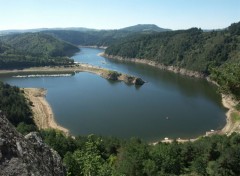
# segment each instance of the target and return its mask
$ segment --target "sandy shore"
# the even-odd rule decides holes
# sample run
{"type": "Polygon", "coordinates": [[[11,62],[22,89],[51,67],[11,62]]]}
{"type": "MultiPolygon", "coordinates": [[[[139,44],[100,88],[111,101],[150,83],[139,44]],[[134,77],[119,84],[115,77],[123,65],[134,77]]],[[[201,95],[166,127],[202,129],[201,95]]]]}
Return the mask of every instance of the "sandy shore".
{"type": "Polygon", "coordinates": [[[25,97],[30,101],[28,102],[32,102],[32,104],[31,108],[33,112],[34,121],[39,129],[44,129],[51,128],[59,130],[63,132],[67,135],[69,135],[69,130],[57,124],[55,120],[53,111],[52,111],[51,107],[45,98],[47,92],[45,89],[41,88],[23,88],[24,93],[25,97]]]}
{"type": "Polygon", "coordinates": [[[235,113],[239,114],[240,116],[240,112],[235,109],[235,106],[239,103],[235,101],[231,96],[225,95],[222,94],[222,102],[223,106],[227,108],[228,110],[226,114],[227,119],[226,120],[227,122],[223,129],[221,129],[219,133],[221,134],[225,134],[229,135],[234,132],[240,132],[240,121],[233,122],[235,121],[232,118],[232,114],[235,113]]]}

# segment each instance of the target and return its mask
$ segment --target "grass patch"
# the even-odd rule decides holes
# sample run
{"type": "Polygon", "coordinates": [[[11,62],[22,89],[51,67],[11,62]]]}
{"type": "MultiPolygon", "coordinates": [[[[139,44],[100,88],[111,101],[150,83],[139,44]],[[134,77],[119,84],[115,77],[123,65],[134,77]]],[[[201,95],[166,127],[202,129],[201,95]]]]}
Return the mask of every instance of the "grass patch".
{"type": "Polygon", "coordinates": [[[231,117],[234,123],[238,121],[240,121],[240,116],[239,112],[233,112],[231,115],[231,117]]]}
{"type": "Polygon", "coordinates": [[[235,107],[239,112],[240,110],[240,103],[238,103],[235,107]]]}

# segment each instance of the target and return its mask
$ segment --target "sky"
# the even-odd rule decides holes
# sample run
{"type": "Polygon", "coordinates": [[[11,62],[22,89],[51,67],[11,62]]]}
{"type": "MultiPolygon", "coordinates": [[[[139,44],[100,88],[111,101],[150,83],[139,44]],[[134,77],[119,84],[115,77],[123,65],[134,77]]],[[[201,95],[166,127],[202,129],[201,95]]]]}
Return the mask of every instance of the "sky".
{"type": "Polygon", "coordinates": [[[175,30],[180,29],[187,29],[192,27],[196,27],[204,29],[218,29],[227,27],[232,23],[240,21],[240,0],[0,0],[0,30],[15,29],[51,28],[58,27],[84,27],[98,29],[117,29],[138,24],[155,24],[163,28],[167,28],[175,30]]]}

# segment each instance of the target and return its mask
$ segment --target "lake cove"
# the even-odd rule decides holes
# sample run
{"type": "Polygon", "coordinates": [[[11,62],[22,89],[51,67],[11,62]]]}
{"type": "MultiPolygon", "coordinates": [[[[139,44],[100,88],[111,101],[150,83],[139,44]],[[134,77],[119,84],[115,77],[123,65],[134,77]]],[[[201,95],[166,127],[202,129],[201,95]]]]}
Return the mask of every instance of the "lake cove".
{"type": "Polygon", "coordinates": [[[117,61],[104,58],[98,55],[104,50],[91,48],[81,48],[81,52],[78,53],[73,57],[76,62],[86,63],[139,77],[148,82],[141,87],[129,85],[123,82],[110,81],[91,73],[81,72],[71,76],[55,77],[19,77],[1,76],[1,80],[10,84],[22,87],[36,87],[48,89],[46,97],[54,112],[57,123],[66,128],[74,135],[81,135],[94,134],[119,137],[123,138],[138,137],[150,142],[160,140],[165,137],[174,138],[193,138],[200,135],[204,135],[206,131],[220,129],[226,124],[225,108],[223,108],[220,95],[216,93],[216,87],[203,79],[192,78],[183,76],[166,71],[160,70],[151,66],[123,61],[117,61]]]}

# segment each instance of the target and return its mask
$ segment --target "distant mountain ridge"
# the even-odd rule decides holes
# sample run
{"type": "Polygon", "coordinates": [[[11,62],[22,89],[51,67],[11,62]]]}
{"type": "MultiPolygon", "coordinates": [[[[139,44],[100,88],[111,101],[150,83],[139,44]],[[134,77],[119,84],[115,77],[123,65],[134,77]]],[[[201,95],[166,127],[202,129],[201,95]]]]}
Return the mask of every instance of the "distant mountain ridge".
{"type": "Polygon", "coordinates": [[[20,30],[10,30],[0,31],[0,35],[4,35],[18,33],[32,32],[34,33],[38,32],[50,35],[59,39],[66,41],[75,45],[83,45],[88,46],[92,45],[99,46],[108,46],[112,44],[118,40],[128,36],[139,34],[150,33],[169,31],[169,29],[167,29],[161,28],[153,24],[138,24],[138,25],[127,27],[120,29],[105,30],[101,30],[85,28],[78,27],[64,28],[42,28],[38,29],[20,30]]]}
{"type": "Polygon", "coordinates": [[[110,30],[90,30],[86,31],[68,30],[52,30],[42,31],[42,33],[45,33],[51,35],[55,37],[74,44],[76,45],[93,46],[91,45],[98,46],[109,46],[117,41],[118,41],[126,37],[139,34],[146,34],[159,32],[170,31],[169,29],[164,29],[152,24],[141,24],[133,26],[132,26],[120,29],[110,30]]]}
{"type": "Polygon", "coordinates": [[[131,26],[119,29],[120,30],[135,32],[141,32],[152,31],[159,32],[170,31],[170,29],[161,28],[154,24],[140,24],[132,26],[131,26]]]}
{"type": "Polygon", "coordinates": [[[136,25],[135,25],[118,29],[98,29],[82,27],[67,27],[63,28],[59,27],[53,28],[43,28],[25,29],[14,29],[4,30],[0,30],[0,36],[1,34],[4,35],[18,33],[36,32],[46,31],[57,30],[64,30],[79,31],[83,32],[90,31],[105,31],[120,30],[124,30],[137,32],[141,32],[145,30],[150,30],[158,32],[166,31],[171,29],[167,29],[161,28],[154,24],[138,24],[136,25]]]}

